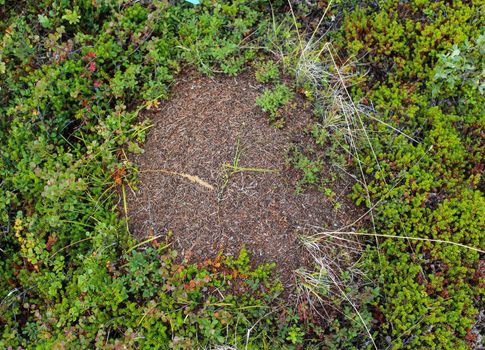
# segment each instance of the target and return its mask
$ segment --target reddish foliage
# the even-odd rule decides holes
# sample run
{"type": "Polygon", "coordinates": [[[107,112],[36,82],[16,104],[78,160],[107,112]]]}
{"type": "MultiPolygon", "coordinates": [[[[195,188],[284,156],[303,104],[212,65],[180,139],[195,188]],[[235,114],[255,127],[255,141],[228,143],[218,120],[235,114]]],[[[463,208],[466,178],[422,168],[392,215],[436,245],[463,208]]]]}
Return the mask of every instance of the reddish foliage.
{"type": "Polygon", "coordinates": [[[85,60],[91,60],[96,58],[96,53],[90,51],[90,52],[87,53],[84,57],[85,60]]]}
{"type": "Polygon", "coordinates": [[[124,167],[120,168],[116,168],[112,173],[111,176],[114,181],[116,185],[121,185],[123,176],[126,174],[126,171],[124,167]]]}
{"type": "Polygon", "coordinates": [[[49,236],[46,244],[46,250],[50,251],[57,240],[58,239],[54,236],[49,236]]]}
{"type": "Polygon", "coordinates": [[[95,72],[96,70],[96,62],[90,62],[88,66],[88,70],[91,72],[95,72]]]}

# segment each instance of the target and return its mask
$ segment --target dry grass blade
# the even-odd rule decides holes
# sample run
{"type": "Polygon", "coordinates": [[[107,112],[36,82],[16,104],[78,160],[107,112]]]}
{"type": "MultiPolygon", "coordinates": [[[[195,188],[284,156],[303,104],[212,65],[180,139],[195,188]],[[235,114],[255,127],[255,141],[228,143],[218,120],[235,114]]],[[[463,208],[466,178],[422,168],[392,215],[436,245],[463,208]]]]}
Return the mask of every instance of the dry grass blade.
{"type": "Polygon", "coordinates": [[[331,278],[335,285],[345,299],[352,307],[358,316],[368,335],[368,336],[372,343],[375,349],[379,349],[378,348],[370,331],[366,323],[358,309],[354,304],[352,301],[340,286],[339,283],[336,282],[331,275],[329,277],[331,278]]]}
{"type": "Polygon", "coordinates": [[[214,190],[214,187],[205,181],[200,178],[200,177],[183,173],[175,173],[179,176],[187,179],[192,182],[200,185],[210,190],[214,190]]]}
{"type": "Polygon", "coordinates": [[[333,231],[326,232],[320,232],[317,234],[312,236],[313,238],[318,239],[318,237],[330,237],[341,240],[347,240],[338,235],[345,235],[368,236],[407,240],[412,240],[429,242],[446,244],[453,245],[463,248],[479,252],[480,253],[485,253],[485,250],[456,242],[452,241],[437,239],[426,238],[406,236],[402,236],[382,234],[361,232],[357,232],[349,231],[351,232],[333,231]]]}
{"type": "Polygon", "coordinates": [[[207,182],[203,180],[199,177],[195,175],[192,175],[184,173],[175,172],[163,169],[156,169],[154,170],[143,170],[140,172],[145,173],[160,173],[169,175],[178,176],[186,179],[193,183],[195,183],[210,190],[214,190],[214,187],[207,182]]]}
{"type": "Polygon", "coordinates": [[[122,184],[122,191],[123,205],[125,216],[125,221],[127,232],[129,232],[128,217],[128,209],[126,193],[124,184],[122,184]]]}
{"type": "Polygon", "coordinates": [[[56,255],[62,251],[71,247],[77,244],[93,239],[93,237],[89,237],[82,239],[67,245],[61,248],[54,253],[49,256],[48,260],[50,260],[56,255]]]}
{"type": "Polygon", "coordinates": [[[363,328],[374,348],[378,349],[369,328],[358,308],[359,302],[358,297],[352,296],[345,292],[347,289],[356,291],[360,288],[365,277],[363,273],[356,268],[355,263],[350,263],[346,262],[348,255],[353,253],[360,255],[360,251],[355,249],[355,245],[360,246],[358,242],[343,238],[342,244],[337,244],[329,239],[323,240],[313,235],[305,235],[301,237],[303,245],[307,248],[311,255],[315,264],[315,268],[312,272],[305,269],[296,270],[296,275],[300,278],[300,282],[298,286],[300,290],[300,297],[304,296],[308,303],[317,314],[324,318],[320,311],[327,313],[326,309],[330,307],[351,321],[355,320],[334,305],[331,300],[337,298],[350,304],[363,328]],[[341,278],[345,274],[349,275],[348,279],[341,278]]]}
{"type": "Polygon", "coordinates": [[[256,168],[252,168],[236,167],[232,166],[234,165],[224,164],[223,167],[226,168],[231,169],[231,173],[234,174],[241,172],[249,172],[268,173],[278,173],[279,171],[278,169],[274,169],[256,168]]]}
{"type": "MultiPolygon", "coordinates": [[[[129,248],[127,251],[128,252],[132,251],[138,248],[139,247],[151,242],[159,238],[163,237],[163,235],[159,235],[151,237],[150,238],[139,243],[129,248]]],[[[171,243],[169,243],[167,244],[161,248],[158,248],[162,250],[167,248],[173,244],[171,243]]]]}

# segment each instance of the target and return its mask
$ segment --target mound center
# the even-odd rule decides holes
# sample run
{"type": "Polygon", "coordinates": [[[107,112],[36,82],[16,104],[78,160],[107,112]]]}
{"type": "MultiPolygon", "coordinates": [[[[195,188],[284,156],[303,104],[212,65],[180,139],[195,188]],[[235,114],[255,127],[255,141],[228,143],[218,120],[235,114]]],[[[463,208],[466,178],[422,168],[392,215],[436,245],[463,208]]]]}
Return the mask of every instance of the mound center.
{"type": "Polygon", "coordinates": [[[298,238],[299,231],[308,225],[327,226],[339,221],[324,195],[316,190],[298,194],[294,193],[298,174],[288,166],[286,159],[290,144],[304,133],[311,115],[296,107],[285,129],[277,129],[269,125],[267,116],[256,107],[255,100],[263,88],[247,73],[234,78],[224,77],[210,77],[182,78],[173,88],[171,98],[150,116],[155,124],[147,136],[144,153],[132,158],[140,170],[138,190],[128,194],[129,221],[130,229],[139,239],[172,231],[175,248],[191,260],[199,261],[213,257],[223,250],[225,254],[237,254],[244,245],[257,262],[276,262],[276,268],[285,283],[290,282],[293,271],[306,263],[307,255],[298,238]]]}

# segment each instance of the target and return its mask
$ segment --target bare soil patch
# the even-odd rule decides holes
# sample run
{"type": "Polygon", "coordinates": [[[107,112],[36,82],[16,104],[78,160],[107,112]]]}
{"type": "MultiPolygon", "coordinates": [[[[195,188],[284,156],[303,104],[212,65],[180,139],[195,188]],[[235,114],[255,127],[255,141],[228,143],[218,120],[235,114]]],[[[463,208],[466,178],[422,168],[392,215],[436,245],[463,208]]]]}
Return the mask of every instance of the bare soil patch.
{"type": "Polygon", "coordinates": [[[139,239],[172,231],[175,248],[192,261],[200,261],[213,257],[223,250],[226,255],[236,255],[244,245],[257,262],[275,262],[277,271],[286,287],[291,284],[294,270],[308,263],[308,257],[297,236],[308,225],[332,227],[348,224],[355,208],[345,197],[352,183],[340,182],[334,190],[340,197],[341,207],[337,212],[325,195],[313,189],[296,195],[295,187],[299,174],[286,163],[289,145],[307,142],[311,114],[304,107],[304,100],[299,97],[292,107],[286,110],[286,127],[277,129],[268,124],[268,118],[254,103],[264,87],[254,80],[252,73],[245,73],[235,78],[219,76],[213,78],[190,75],[180,78],[172,90],[171,98],[148,116],[154,123],[148,134],[143,154],[131,157],[140,170],[138,191],[128,191],[129,228],[139,239]],[[232,174],[227,180],[224,164],[232,164],[239,149],[239,167],[259,170],[245,170],[232,174]]]}

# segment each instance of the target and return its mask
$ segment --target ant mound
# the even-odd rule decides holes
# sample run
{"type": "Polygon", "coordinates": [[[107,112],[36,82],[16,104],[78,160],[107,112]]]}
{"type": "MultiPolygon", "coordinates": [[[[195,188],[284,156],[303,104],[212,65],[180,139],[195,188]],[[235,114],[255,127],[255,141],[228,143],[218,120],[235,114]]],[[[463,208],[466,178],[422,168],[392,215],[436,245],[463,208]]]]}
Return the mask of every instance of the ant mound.
{"type": "Polygon", "coordinates": [[[143,154],[130,157],[139,169],[139,183],[136,191],[128,191],[129,224],[131,232],[141,239],[171,231],[175,248],[191,261],[199,262],[215,256],[222,251],[227,255],[236,255],[244,246],[257,263],[276,263],[276,271],[287,288],[292,284],[293,270],[309,264],[308,254],[300,242],[299,235],[306,227],[332,227],[348,224],[346,214],[355,209],[345,197],[352,183],[340,183],[335,191],[341,195],[342,207],[336,211],[328,197],[315,189],[296,194],[296,185],[300,174],[287,163],[290,145],[301,144],[310,140],[308,126],[311,122],[311,114],[303,108],[303,100],[300,96],[285,113],[286,125],[281,130],[269,125],[268,117],[256,106],[255,100],[264,87],[254,80],[252,74],[244,73],[235,78],[220,76],[214,77],[181,77],[173,88],[171,98],[149,114],[154,124],[148,133],[143,154]]]}

